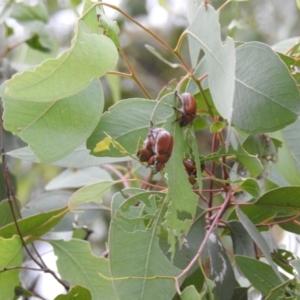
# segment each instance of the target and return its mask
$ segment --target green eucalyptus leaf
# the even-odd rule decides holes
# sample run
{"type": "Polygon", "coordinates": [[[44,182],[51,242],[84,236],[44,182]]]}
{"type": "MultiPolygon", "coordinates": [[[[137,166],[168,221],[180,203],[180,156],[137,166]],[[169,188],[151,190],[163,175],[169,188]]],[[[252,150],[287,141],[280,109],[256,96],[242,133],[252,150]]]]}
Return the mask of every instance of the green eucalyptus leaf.
{"type": "MultiPolygon", "coordinates": [[[[97,10],[95,6],[95,2],[91,0],[84,0],[83,3],[82,15],[82,19],[86,25],[86,26],[90,28],[93,32],[98,33],[100,32],[97,17],[97,13],[96,15],[97,10]],[[94,7],[93,9],[91,8],[94,7]]],[[[78,2],[77,6],[79,4],[78,2]]]]}
{"type": "Polygon", "coordinates": [[[192,285],[189,286],[185,288],[180,296],[181,298],[181,300],[201,300],[200,296],[198,292],[194,286],[192,285]]]}
{"type": "Polygon", "coordinates": [[[249,135],[245,140],[242,145],[242,146],[249,154],[254,155],[258,155],[259,159],[263,159],[267,161],[270,161],[277,162],[278,158],[278,157],[277,153],[279,148],[282,147],[282,142],[277,139],[273,138],[271,138],[268,136],[264,134],[261,134],[257,135],[249,135]]]}
{"type": "Polygon", "coordinates": [[[292,300],[295,299],[299,300],[299,297],[295,298],[295,294],[298,294],[298,289],[295,285],[296,282],[295,279],[290,279],[272,289],[269,293],[265,299],[266,300],[273,300],[284,299],[288,299],[292,300]],[[294,287],[294,292],[293,290],[294,287]]]}
{"type": "Polygon", "coordinates": [[[172,299],[176,291],[174,285],[172,278],[180,273],[180,269],[176,268],[163,253],[158,244],[158,239],[156,235],[159,228],[159,220],[161,217],[161,211],[157,211],[156,218],[146,227],[137,226],[133,221],[134,218],[139,218],[142,212],[146,212],[146,208],[151,207],[142,202],[137,206],[133,205],[126,205],[121,211],[117,208],[125,200],[120,194],[114,197],[112,206],[116,208],[113,212],[113,219],[110,227],[109,240],[110,258],[110,268],[113,279],[119,279],[114,281],[114,285],[119,299],[142,299],[144,300],[157,298],[157,295],[163,295],[167,299],[172,299]],[[124,214],[130,214],[131,218],[129,219],[124,218],[124,214]]]}
{"type": "Polygon", "coordinates": [[[136,154],[139,140],[140,139],[144,140],[146,138],[149,128],[151,114],[157,102],[143,99],[129,99],[118,102],[114,105],[101,117],[100,121],[92,134],[87,141],[87,148],[91,150],[92,154],[96,156],[100,156],[121,157],[127,155],[126,153],[122,154],[119,149],[111,146],[108,150],[106,150],[95,152],[94,150],[98,143],[106,139],[108,135],[120,144],[131,154],[136,154]],[[120,124],[120,119],[123,122],[120,124]]]}
{"type": "MultiPolygon", "coordinates": [[[[58,224],[68,211],[67,206],[62,208],[58,209],[44,213],[42,213],[25,218],[18,221],[19,228],[23,238],[26,243],[30,243],[49,231],[58,224]]],[[[1,228],[0,229],[0,237],[6,238],[10,238],[15,235],[19,235],[18,231],[16,228],[15,223],[11,223],[1,228]]]]}
{"type": "Polygon", "coordinates": [[[182,244],[181,235],[184,234],[186,236],[192,224],[196,211],[198,197],[192,190],[191,184],[190,184],[182,161],[184,157],[185,147],[184,137],[181,128],[178,126],[173,127],[170,131],[174,139],[173,151],[165,170],[168,174],[168,188],[166,200],[168,204],[168,210],[166,214],[166,220],[164,224],[169,230],[168,242],[171,246],[171,252],[174,256],[175,250],[175,244],[177,239],[179,240],[179,244],[182,244]]]}
{"type": "Polygon", "coordinates": [[[299,92],[296,84],[285,65],[274,51],[266,45],[258,42],[251,42],[238,47],[236,53],[237,57],[236,78],[235,95],[233,109],[233,116],[232,121],[235,126],[247,133],[253,133],[274,132],[294,122],[297,118],[300,109],[299,92]]]}
{"type": "MultiPolygon", "coordinates": [[[[2,200],[0,203],[0,228],[8,224],[13,222],[14,220],[10,205],[9,204],[8,200],[2,200]]],[[[19,217],[17,209],[16,210],[14,203],[13,205],[14,209],[14,213],[18,221],[19,217]]],[[[19,202],[17,200],[17,202],[19,206],[19,202]]]]}
{"type": "MultiPolygon", "coordinates": [[[[62,208],[66,207],[68,204],[68,202],[72,195],[72,192],[60,190],[60,191],[49,192],[38,195],[32,199],[22,208],[21,213],[24,218],[26,217],[37,215],[62,208]]],[[[76,214],[72,212],[68,212],[61,220],[53,229],[54,232],[71,231],[75,229],[74,222],[79,227],[84,225],[89,224],[99,217],[105,209],[104,207],[98,204],[94,203],[85,203],[79,207],[80,213],[76,215],[76,214]]]]}
{"type": "Polygon", "coordinates": [[[257,229],[255,226],[243,212],[237,207],[236,209],[237,215],[240,221],[241,222],[248,233],[257,245],[261,250],[270,265],[275,273],[280,283],[284,281],[282,276],[279,272],[275,264],[272,259],[270,252],[269,246],[268,245],[261,234],[257,229]]]}
{"type": "MultiPolygon", "coordinates": [[[[23,250],[21,240],[16,235],[11,238],[7,239],[0,237],[0,270],[11,267],[21,266],[23,262],[23,250]]],[[[15,294],[14,291],[15,287],[19,285],[20,281],[19,277],[20,269],[9,270],[4,272],[0,272],[0,279],[1,299],[13,299],[15,294]]]]}
{"type": "Polygon", "coordinates": [[[85,186],[96,183],[102,181],[107,181],[112,180],[111,175],[104,169],[97,167],[90,167],[92,168],[70,169],[66,169],[56,177],[49,182],[45,187],[45,190],[49,191],[52,190],[68,188],[77,188],[85,186]]]}
{"type": "Polygon", "coordinates": [[[215,11],[210,5],[201,5],[197,11],[191,24],[186,31],[189,35],[189,40],[195,45],[195,40],[201,45],[194,48],[190,43],[192,61],[196,62],[200,53],[199,48],[201,47],[205,54],[208,75],[208,83],[212,97],[214,100],[215,106],[224,119],[227,119],[230,123],[232,115],[232,108],[235,90],[235,49],[233,39],[227,38],[225,43],[222,43],[219,20],[219,12],[215,11]],[[206,29],[210,27],[210,31],[206,29]]]}
{"type": "Polygon", "coordinates": [[[269,294],[272,289],[281,284],[281,282],[278,278],[277,274],[273,270],[271,266],[258,260],[251,258],[243,256],[235,256],[235,260],[237,263],[239,268],[245,276],[257,290],[258,290],[265,296],[269,294]]]}
{"type": "Polygon", "coordinates": [[[21,296],[29,298],[29,297],[33,297],[33,293],[32,293],[26,289],[21,286],[16,286],[14,290],[15,296],[19,297],[21,296]]]}
{"type": "Polygon", "coordinates": [[[260,194],[260,187],[258,183],[255,179],[251,178],[248,178],[241,183],[236,189],[236,191],[242,190],[245,191],[255,198],[258,198],[260,194]]]}
{"type": "Polygon", "coordinates": [[[92,298],[90,299],[99,299],[100,294],[102,299],[109,300],[114,300],[118,299],[113,286],[113,282],[110,278],[110,274],[108,262],[106,259],[94,256],[91,252],[90,244],[86,241],[73,239],[69,241],[55,240],[49,241],[53,248],[55,254],[58,258],[56,264],[61,278],[69,282],[71,286],[79,285],[90,291],[92,298]],[[98,274],[102,274],[105,278],[102,277],[98,274]]]}
{"type": "Polygon", "coordinates": [[[15,19],[19,22],[25,22],[37,20],[41,21],[45,24],[48,20],[48,13],[46,5],[43,1],[39,0],[37,0],[34,5],[23,2],[18,3],[14,3],[13,6],[12,12],[10,16],[11,17],[15,19]]]}
{"type": "Polygon", "coordinates": [[[107,193],[110,189],[115,183],[114,181],[103,181],[103,182],[92,184],[84,187],[76,191],[72,196],[69,201],[69,206],[70,210],[72,210],[77,206],[84,203],[93,202],[98,203],[102,203],[102,196],[107,193]]]}
{"type": "Polygon", "coordinates": [[[179,68],[180,66],[181,65],[177,63],[173,63],[164,58],[155,48],[151,46],[146,44],[145,47],[145,48],[155,56],[161,61],[164,62],[164,63],[172,68],[179,68]]]}
{"type": "Polygon", "coordinates": [[[126,189],[122,191],[122,195],[119,193],[114,196],[112,215],[117,216],[118,214],[119,218],[116,221],[120,227],[129,232],[133,232],[137,230],[145,230],[147,226],[151,226],[151,222],[157,218],[157,214],[158,210],[157,206],[165,197],[165,193],[155,192],[157,193],[150,192],[146,192],[142,190],[138,189],[134,189],[126,189]]]}
{"type": "Polygon", "coordinates": [[[119,157],[126,156],[129,154],[136,154],[139,146],[146,138],[150,127],[150,119],[154,123],[155,127],[165,122],[167,118],[174,114],[174,109],[173,109],[175,98],[175,93],[165,95],[159,102],[139,98],[123,100],[110,107],[108,111],[104,113],[94,131],[87,141],[87,148],[91,150],[92,154],[96,156],[102,156],[119,157]],[[125,150],[124,152],[119,148],[114,146],[112,143],[100,150],[96,150],[96,146],[105,141],[109,136],[125,150]]]}
{"type": "MultiPolygon", "coordinates": [[[[187,267],[187,266],[196,254],[206,234],[205,225],[206,224],[204,211],[198,207],[194,221],[187,235],[182,237],[184,241],[181,246],[178,242],[175,246],[175,253],[173,263],[177,268],[183,269],[187,267]]],[[[191,284],[195,285],[199,292],[203,287],[205,278],[203,273],[199,270],[199,266],[194,265],[189,272],[194,272],[193,274],[187,277],[183,284],[182,288],[183,288],[191,284]]],[[[168,236],[169,234],[167,229],[163,228],[159,234],[160,244],[161,249],[166,253],[170,260],[173,254],[169,252],[170,248],[170,245],[168,241],[168,236]]]]}
{"type": "Polygon", "coordinates": [[[60,209],[67,207],[68,203],[68,200],[72,194],[72,192],[68,191],[57,191],[55,192],[49,192],[40,194],[35,197],[32,198],[21,210],[22,217],[25,218],[32,216],[41,214],[60,209]]]}
{"type": "Polygon", "coordinates": [[[234,293],[232,299],[233,300],[248,300],[248,288],[246,287],[237,287],[236,289],[235,287],[234,293]]]}
{"type": "Polygon", "coordinates": [[[293,37],[291,38],[290,38],[280,41],[274,45],[272,47],[274,51],[279,52],[283,54],[287,53],[288,51],[294,47],[299,43],[299,37],[293,37]]]}
{"type": "Polygon", "coordinates": [[[300,234],[300,228],[299,224],[300,220],[300,217],[294,219],[295,215],[289,216],[283,216],[281,217],[279,213],[274,219],[275,222],[280,222],[278,225],[283,229],[286,231],[291,232],[296,234],[300,234]],[[290,220],[292,221],[287,221],[290,220]],[[284,221],[286,222],[281,222],[284,221]]]}
{"type": "Polygon", "coordinates": [[[253,224],[258,224],[265,223],[266,225],[270,222],[274,221],[274,217],[276,216],[276,211],[272,210],[270,210],[266,207],[257,206],[250,204],[252,205],[242,206],[241,208],[242,212],[250,219],[253,224]]]}
{"type": "Polygon", "coordinates": [[[209,160],[213,160],[217,162],[219,162],[219,158],[224,157],[229,157],[233,156],[233,157],[238,159],[249,171],[252,177],[256,177],[257,176],[263,171],[263,167],[257,156],[248,154],[239,144],[237,151],[230,145],[227,150],[223,147],[221,147],[219,151],[216,153],[210,154],[204,157],[201,157],[201,162],[204,162],[209,160]]]}
{"type": "Polygon", "coordinates": [[[68,294],[62,295],[57,296],[54,300],[75,300],[76,298],[79,300],[79,299],[84,300],[92,300],[91,294],[89,290],[88,289],[78,285],[72,287],[68,294]]]}
{"type": "Polygon", "coordinates": [[[235,279],[233,270],[230,262],[226,253],[225,249],[217,235],[217,231],[215,230],[210,234],[207,244],[208,258],[210,262],[210,279],[214,282],[215,286],[213,290],[213,293],[217,300],[218,299],[227,300],[231,300],[234,292],[235,284],[235,279]]]}
{"type": "Polygon", "coordinates": [[[290,263],[293,260],[295,260],[295,257],[293,253],[285,249],[275,249],[273,253],[272,252],[272,257],[275,263],[279,266],[285,271],[291,274],[292,275],[294,275],[293,270],[293,268],[290,263]]]}
{"type": "Polygon", "coordinates": [[[276,188],[267,192],[258,199],[253,205],[260,207],[262,210],[266,209],[271,210],[277,212],[286,213],[290,213],[299,214],[300,212],[299,193],[300,195],[300,186],[290,186],[286,187],[282,187],[276,188]]]}
{"type": "MultiPolygon", "coordinates": [[[[133,159],[129,157],[113,158],[115,157],[102,157],[98,158],[89,154],[90,151],[84,146],[86,145],[82,145],[77,148],[70,154],[63,158],[51,164],[51,165],[63,167],[68,168],[77,168],[75,169],[83,168],[87,168],[95,166],[99,166],[104,164],[108,164],[125,162],[133,159]]],[[[29,147],[26,147],[18,149],[6,153],[6,155],[17,158],[23,160],[35,163],[39,163],[38,159],[29,147]]]]}
{"type": "Polygon", "coordinates": [[[296,64],[296,60],[293,58],[289,56],[285,55],[281,53],[278,53],[279,56],[282,61],[284,62],[288,69],[290,69],[290,67],[296,64]]]}
{"type": "Polygon", "coordinates": [[[116,47],[119,47],[120,43],[119,42],[119,36],[118,38],[120,31],[118,25],[116,21],[112,21],[109,17],[103,14],[102,13],[99,20],[100,24],[100,25],[103,29],[103,34],[109,37],[114,43],[116,47]]]}
{"type": "Polygon", "coordinates": [[[75,32],[75,36],[72,42],[71,48],[62,53],[58,58],[47,60],[33,70],[25,71],[16,75],[11,79],[6,82],[7,88],[6,93],[13,98],[17,100],[37,102],[50,102],[69,97],[85,89],[91,82],[94,78],[98,78],[102,76],[114,67],[117,63],[118,55],[116,48],[112,41],[107,36],[94,34],[85,26],[83,22],[80,22],[75,32]]]}
{"type": "Polygon", "coordinates": [[[45,44],[41,38],[38,35],[34,34],[33,37],[26,41],[26,42],[31,48],[36,49],[43,52],[50,52],[51,48],[51,44],[50,47],[47,43],[45,46],[42,44],[45,44]]]}
{"type": "Polygon", "coordinates": [[[280,131],[271,134],[272,137],[282,141],[282,146],[278,150],[278,159],[277,163],[273,165],[274,167],[287,182],[291,185],[300,185],[300,152],[299,145],[298,141],[300,137],[300,118],[297,121],[280,131]]]}
{"type": "Polygon", "coordinates": [[[220,132],[223,130],[226,125],[224,122],[218,121],[219,122],[214,122],[210,127],[210,131],[215,133],[220,132]]]}
{"type": "Polygon", "coordinates": [[[298,278],[299,281],[300,279],[300,261],[299,259],[295,259],[295,260],[290,261],[290,265],[293,265],[291,266],[295,269],[296,273],[296,277],[298,278]]]}
{"type": "Polygon", "coordinates": [[[28,143],[40,162],[47,164],[56,161],[69,154],[86,140],[87,137],[91,134],[99,120],[103,109],[104,103],[103,95],[101,86],[98,80],[93,80],[91,84],[84,90],[80,93],[59,101],[40,103],[13,99],[5,95],[3,96],[4,106],[4,125],[7,130],[18,136],[28,143]]]}
{"type": "Polygon", "coordinates": [[[240,222],[236,221],[231,221],[228,223],[231,236],[233,243],[234,254],[237,255],[242,255],[255,258],[254,243],[251,237],[240,222]]]}

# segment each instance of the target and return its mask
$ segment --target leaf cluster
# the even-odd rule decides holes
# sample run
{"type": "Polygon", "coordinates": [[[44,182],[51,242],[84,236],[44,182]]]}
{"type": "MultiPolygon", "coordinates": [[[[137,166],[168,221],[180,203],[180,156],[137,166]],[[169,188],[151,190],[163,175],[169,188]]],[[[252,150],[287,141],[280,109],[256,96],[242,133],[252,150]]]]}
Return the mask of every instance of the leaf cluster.
{"type": "MultiPolygon", "coordinates": [[[[3,108],[3,125],[6,130],[21,138],[29,146],[1,154],[7,197],[0,202],[0,285],[5,300],[34,294],[34,288],[27,288],[19,281],[20,269],[27,269],[22,249],[37,266],[33,270],[49,273],[66,289],[66,295],[58,295],[55,299],[71,299],[80,295],[81,299],[209,299],[224,300],[247,299],[255,289],[266,299],[298,299],[300,290],[296,273],[300,274],[299,260],[296,253],[279,247],[271,235],[277,230],[299,234],[300,208],[300,154],[298,145],[300,100],[299,93],[299,39],[286,41],[272,47],[260,42],[238,43],[229,37],[222,40],[219,19],[223,8],[232,1],[228,1],[218,10],[205,3],[198,6],[194,0],[187,3],[189,23],[173,48],[161,38],[118,7],[105,3],[85,0],[82,13],[78,19],[70,47],[55,58],[49,58],[33,68],[19,72],[0,86],[3,108]],[[135,24],[173,55],[174,61],[170,61],[151,46],[146,46],[156,59],[172,68],[182,70],[182,78],[171,78],[153,100],[123,49],[118,24],[106,16],[104,7],[111,7],[135,24]],[[55,165],[66,169],[45,187],[48,192],[23,205],[17,199],[8,174],[7,156],[34,163],[55,165]],[[139,161],[136,155],[152,126],[165,128],[174,138],[173,150],[164,170],[158,174],[139,161]],[[134,82],[146,96],[119,100],[105,111],[105,96],[100,78],[106,77],[112,87],[117,88],[111,76],[126,78],[134,82]],[[109,211],[109,225],[107,247],[100,257],[93,254],[89,238],[93,230],[91,224],[109,211]],[[197,116],[193,124],[183,127],[176,121],[180,107],[175,92],[193,94],[197,103],[197,116]],[[58,277],[44,261],[34,245],[41,241],[52,247],[57,259],[58,277]],[[196,169],[195,182],[191,182],[183,164],[183,159],[194,160],[196,169]],[[202,153],[201,142],[204,131],[209,138],[210,153],[202,153]],[[62,231],[72,232],[70,240],[51,238],[62,231]],[[129,72],[119,72],[117,63],[122,60],[129,72]],[[190,59],[186,60],[181,53],[185,42],[190,59]]],[[[47,51],[49,45],[41,31],[47,20],[47,9],[41,0],[36,6],[7,4],[6,8],[12,18],[26,23],[27,29],[39,28],[26,43],[39,51],[47,51]]]]}

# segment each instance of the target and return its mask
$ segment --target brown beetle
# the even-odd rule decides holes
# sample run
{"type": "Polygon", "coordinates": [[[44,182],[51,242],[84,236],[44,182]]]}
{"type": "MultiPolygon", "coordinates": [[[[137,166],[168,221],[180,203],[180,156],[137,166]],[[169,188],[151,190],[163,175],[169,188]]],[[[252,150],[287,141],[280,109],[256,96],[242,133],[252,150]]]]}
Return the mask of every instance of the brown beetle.
{"type": "Polygon", "coordinates": [[[143,148],[139,149],[137,153],[137,156],[141,162],[148,162],[153,155],[155,154],[154,151],[156,136],[158,134],[153,132],[157,129],[153,129],[153,125],[151,121],[151,123],[147,138],[146,139],[143,144],[143,148]]]}
{"type": "Polygon", "coordinates": [[[193,124],[194,118],[195,120],[197,108],[196,101],[193,95],[189,93],[185,93],[181,95],[176,91],[175,90],[175,94],[178,99],[179,99],[181,106],[180,110],[179,108],[173,107],[174,109],[180,113],[177,117],[175,121],[179,121],[180,127],[183,127],[190,124],[193,124]]]}
{"type": "Polygon", "coordinates": [[[137,155],[140,161],[143,162],[148,162],[153,155],[153,151],[152,153],[150,150],[142,148],[138,150],[137,155]]]}
{"type": "Polygon", "coordinates": [[[196,182],[197,174],[197,171],[195,163],[192,159],[188,159],[184,158],[183,161],[184,166],[189,179],[189,181],[193,186],[196,182]]]}
{"type": "Polygon", "coordinates": [[[153,149],[152,144],[148,138],[144,141],[143,148],[139,149],[137,153],[137,156],[141,162],[148,162],[150,159],[154,154],[155,153],[151,150],[153,149]]]}
{"type": "Polygon", "coordinates": [[[174,143],[172,135],[167,131],[166,130],[161,128],[156,128],[160,129],[153,133],[157,133],[157,136],[155,136],[155,140],[154,151],[155,155],[151,157],[148,163],[154,167],[154,171],[155,173],[160,171],[164,168],[172,153],[173,145],[174,143]]]}
{"type": "Polygon", "coordinates": [[[148,135],[146,139],[143,144],[143,148],[139,149],[137,153],[138,158],[142,162],[147,162],[149,166],[153,166],[154,171],[155,173],[161,171],[165,166],[171,155],[173,147],[173,138],[169,132],[162,128],[157,128],[153,129],[152,122],[151,124],[148,135]]]}

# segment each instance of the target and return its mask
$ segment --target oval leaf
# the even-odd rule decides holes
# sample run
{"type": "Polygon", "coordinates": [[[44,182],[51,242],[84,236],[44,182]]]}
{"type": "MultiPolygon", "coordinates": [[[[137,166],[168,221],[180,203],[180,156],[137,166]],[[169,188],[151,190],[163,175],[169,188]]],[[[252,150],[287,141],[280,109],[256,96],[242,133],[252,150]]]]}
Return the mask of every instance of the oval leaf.
{"type": "Polygon", "coordinates": [[[102,196],[110,190],[110,188],[116,183],[113,181],[104,181],[102,182],[83,187],[75,192],[70,199],[68,204],[71,210],[76,206],[81,205],[79,204],[91,202],[102,203],[102,196]]]}
{"type": "MultiPolygon", "coordinates": [[[[24,240],[27,244],[34,240],[46,233],[56,225],[57,225],[69,210],[65,207],[59,209],[47,212],[48,213],[42,213],[25,218],[18,221],[19,227],[24,240]]],[[[5,226],[0,229],[0,237],[9,238],[13,237],[14,235],[18,235],[18,232],[16,228],[15,223],[12,223],[5,226]]]]}
{"type": "Polygon", "coordinates": [[[271,290],[277,286],[281,284],[281,282],[278,278],[276,273],[273,271],[272,267],[262,262],[255,259],[242,256],[236,256],[235,258],[238,265],[241,270],[245,276],[257,290],[258,290],[264,295],[268,295],[271,290]]]}
{"type": "Polygon", "coordinates": [[[300,109],[299,92],[296,84],[285,65],[274,51],[267,45],[257,42],[251,42],[238,47],[236,53],[237,57],[235,93],[233,115],[232,121],[235,126],[247,133],[252,133],[273,132],[285,127],[296,120],[300,109]]]}
{"type": "Polygon", "coordinates": [[[291,213],[300,214],[300,202],[299,204],[300,186],[289,186],[287,187],[283,187],[277,188],[267,192],[255,202],[254,206],[259,206],[262,210],[265,209],[271,210],[276,212],[287,213],[291,213]]]}
{"type": "MultiPolygon", "coordinates": [[[[230,122],[232,113],[232,106],[234,98],[235,82],[235,62],[236,64],[234,41],[227,37],[226,43],[222,43],[219,20],[219,12],[215,11],[210,5],[202,5],[198,10],[190,26],[187,31],[193,38],[199,42],[205,54],[208,72],[208,80],[210,91],[217,109],[222,116],[230,122]]],[[[192,52],[192,60],[195,61],[195,56],[197,59],[199,55],[199,51],[192,52]]],[[[188,40],[191,41],[192,37],[188,40]]]]}
{"type": "Polygon", "coordinates": [[[81,92],[68,98],[58,101],[43,103],[38,103],[20,100],[16,100],[4,95],[4,125],[7,130],[17,135],[29,144],[41,163],[51,163],[60,159],[70,153],[85,141],[94,129],[100,118],[104,104],[104,100],[101,86],[98,80],[94,80],[87,89],[81,92]],[[47,129],[47,134],[44,133],[47,129]]]}
{"type": "MultiPolygon", "coordinates": [[[[50,164],[53,165],[68,168],[85,168],[107,164],[123,162],[131,160],[131,157],[112,158],[114,157],[102,157],[100,158],[90,155],[88,149],[86,149],[85,145],[82,145],[77,148],[70,154],[62,159],[50,164]]],[[[29,147],[26,147],[18,149],[6,153],[6,155],[30,162],[37,163],[39,162],[38,158],[37,158],[29,147]]]]}
{"type": "Polygon", "coordinates": [[[15,269],[4,272],[3,271],[4,268],[9,267],[21,266],[23,261],[23,257],[22,244],[18,236],[14,236],[13,238],[7,239],[0,238],[0,270],[3,270],[0,274],[0,278],[1,298],[4,299],[16,299],[14,293],[14,288],[19,285],[20,281],[19,277],[20,269],[15,269]]]}
{"type": "MultiPolygon", "coordinates": [[[[92,296],[92,299],[97,299],[114,300],[118,299],[115,293],[113,285],[113,281],[101,278],[99,273],[103,274],[108,277],[110,277],[110,273],[107,259],[94,256],[91,252],[90,244],[86,241],[73,239],[69,241],[54,240],[50,241],[55,254],[58,257],[57,262],[57,268],[62,279],[68,281],[71,286],[79,285],[89,290],[92,296]]],[[[73,297],[69,299],[85,299],[81,297],[73,297]]]]}
{"type": "Polygon", "coordinates": [[[11,80],[7,81],[7,88],[6,93],[15,99],[38,102],[47,102],[65,98],[75,94],[86,88],[90,83],[92,79],[101,77],[110,70],[114,68],[117,62],[118,57],[118,53],[116,48],[112,41],[107,37],[103,35],[98,35],[88,30],[82,21],[76,29],[75,35],[70,49],[64,52],[57,59],[48,59],[34,69],[23,72],[14,76],[11,80]]]}

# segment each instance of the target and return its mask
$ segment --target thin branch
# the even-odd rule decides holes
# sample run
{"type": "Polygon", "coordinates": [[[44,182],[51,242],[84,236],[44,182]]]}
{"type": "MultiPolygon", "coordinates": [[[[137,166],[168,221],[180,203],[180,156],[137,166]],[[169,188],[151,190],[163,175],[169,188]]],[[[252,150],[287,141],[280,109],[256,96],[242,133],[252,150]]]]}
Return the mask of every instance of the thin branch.
{"type": "Polygon", "coordinates": [[[298,218],[300,217],[300,214],[298,214],[288,219],[283,220],[275,222],[269,223],[264,223],[268,221],[269,220],[266,220],[263,222],[259,224],[254,225],[257,227],[268,226],[272,226],[280,224],[288,223],[289,222],[293,222],[298,218]]]}
{"type": "MultiPolygon", "coordinates": [[[[8,171],[4,146],[3,129],[2,111],[2,107],[0,104],[0,130],[2,149],[1,147],[2,165],[2,169],[4,177],[4,182],[8,201],[13,219],[14,223],[22,244],[25,250],[28,255],[44,272],[49,273],[60,283],[61,283],[67,291],[69,288],[56,274],[56,273],[48,268],[45,268],[46,264],[43,261],[38,253],[37,254],[40,259],[42,263],[37,260],[32,254],[29,250],[24,240],[17,218],[14,207],[15,204],[16,208],[16,200],[15,203],[12,201],[15,200],[15,196],[14,192],[8,171]]],[[[35,248],[33,249],[37,252],[35,248]]]]}
{"type": "Polygon", "coordinates": [[[138,78],[132,67],[130,62],[125,53],[121,47],[119,47],[119,50],[128,67],[130,71],[131,72],[129,77],[131,77],[141,89],[146,95],[149,99],[152,99],[151,95],[148,92],[138,78]]]}
{"type": "Polygon", "coordinates": [[[220,209],[216,215],[213,222],[207,232],[196,254],[189,264],[188,265],[179,275],[175,277],[176,288],[179,293],[180,295],[180,289],[178,290],[179,283],[179,279],[186,275],[197,260],[199,259],[202,252],[210,236],[214,229],[217,225],[219,221],[226,209],[230,202],[232,195],[231,191],[230,189],[227,193],[226,198],[220,209]]]}
{"type": "Polygon", "coordinates": [[[112,172],[120,178],[120,180],[122,183],[124,187],[124,188],[128,188],[131,186],[128,183],[128,179],[112,165],[108,164],[104,164],[106,165],[102,165],[101,167],[108,170],[112,172]]]}
{"type": "Polygon", "coordinates": [[[228,4],[232,2],[232,0],[227,0],[226,2],[219,7],[217,11],[220,11],[224,9],[228,4]]]}

